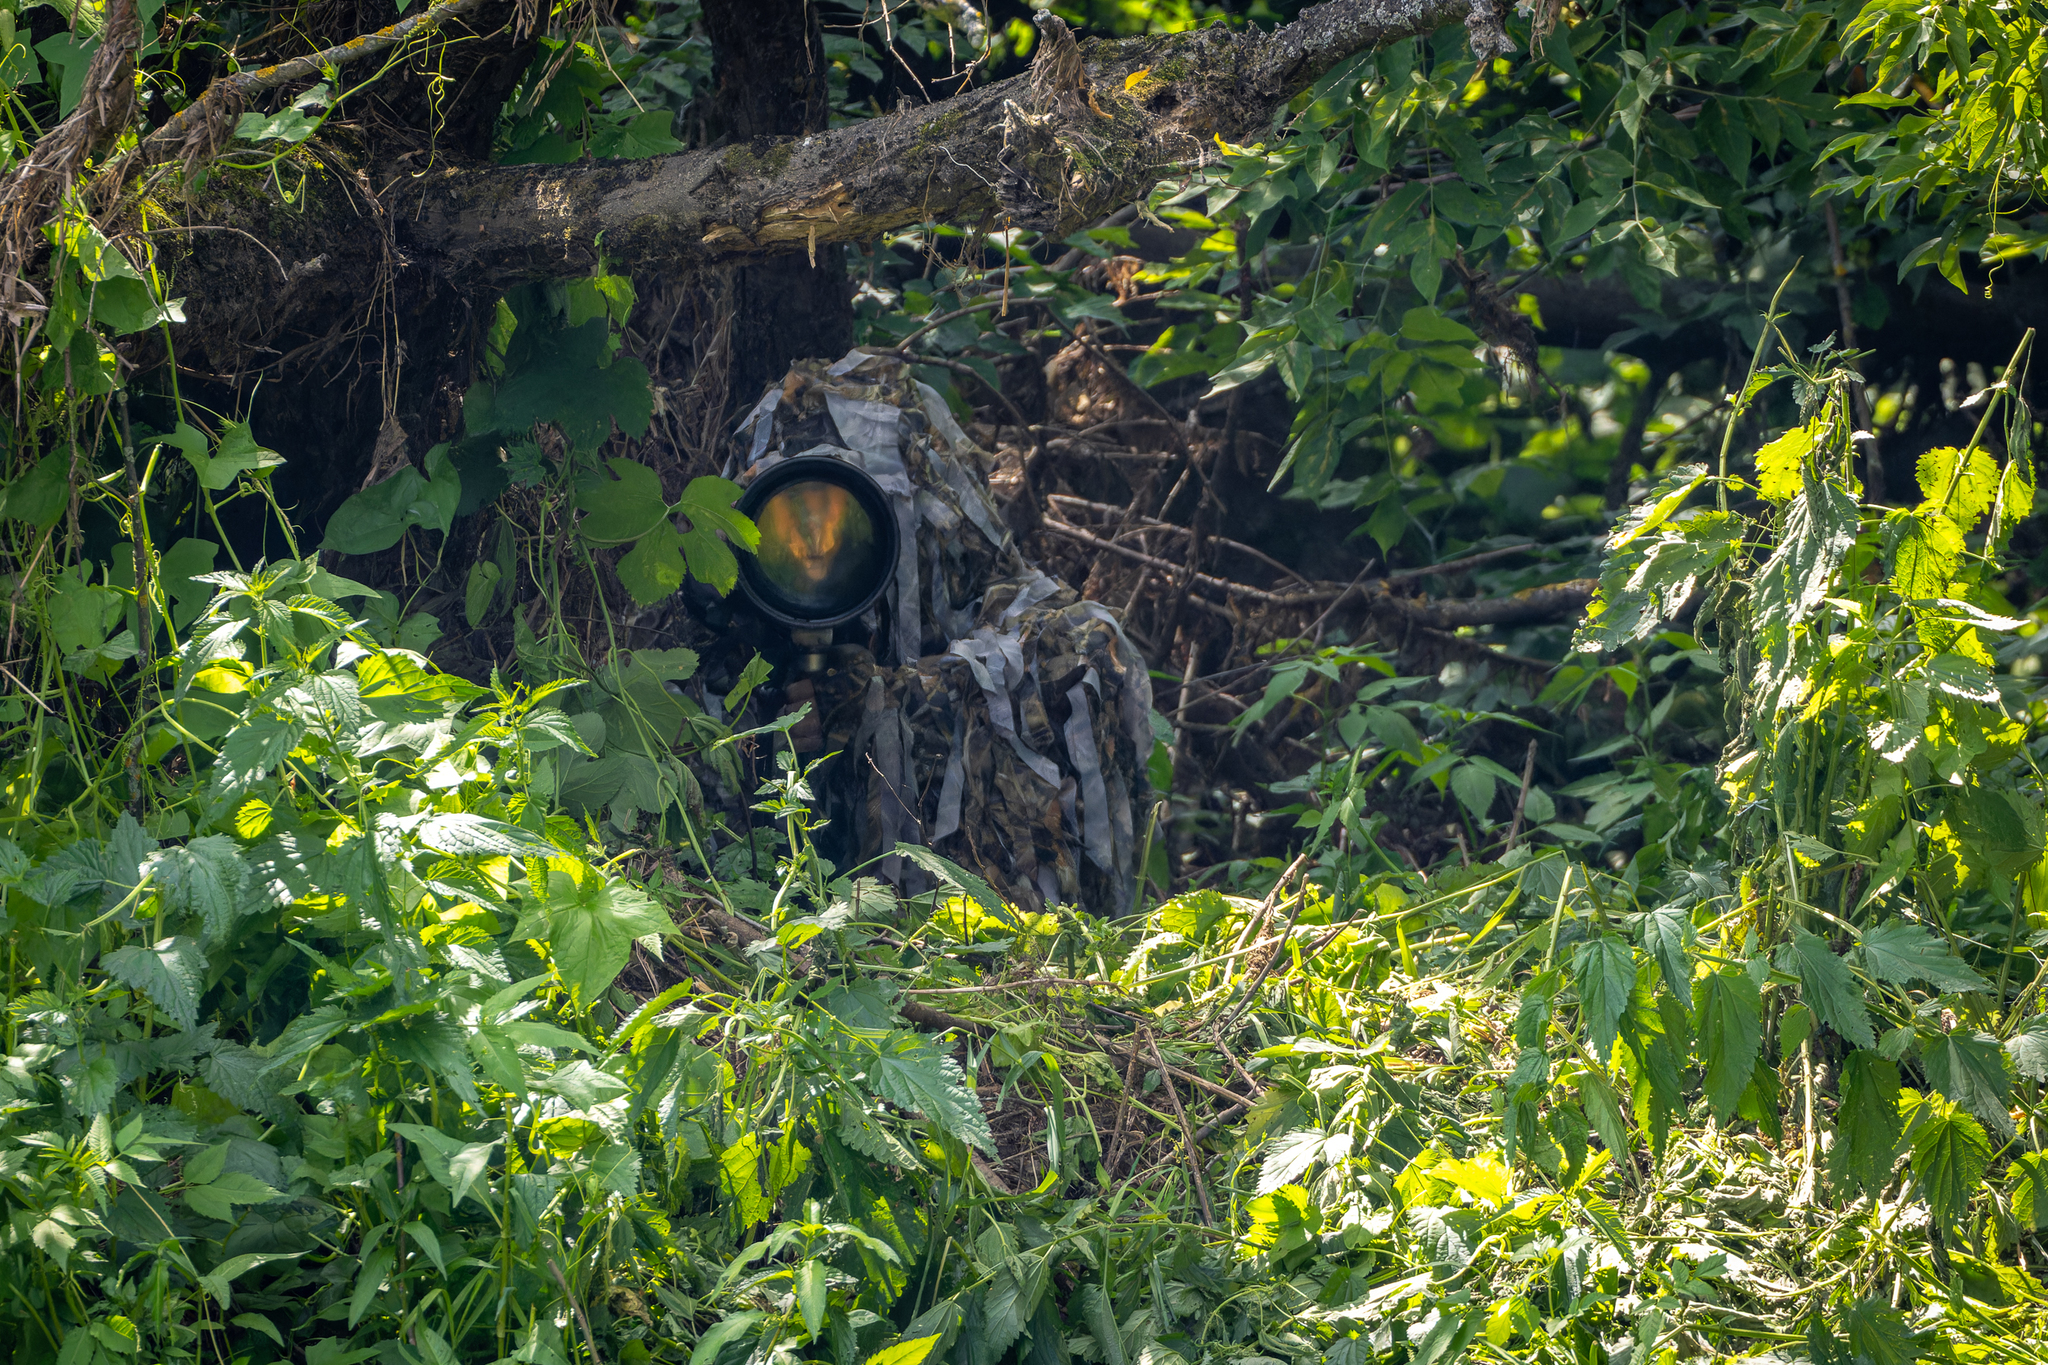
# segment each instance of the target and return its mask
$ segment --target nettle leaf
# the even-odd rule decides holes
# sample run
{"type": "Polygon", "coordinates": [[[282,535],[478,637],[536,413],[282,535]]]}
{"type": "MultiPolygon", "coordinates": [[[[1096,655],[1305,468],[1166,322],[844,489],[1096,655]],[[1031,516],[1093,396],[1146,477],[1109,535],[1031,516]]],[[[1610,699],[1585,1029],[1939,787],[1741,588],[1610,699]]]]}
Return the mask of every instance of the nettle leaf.
{"type": "Polygon", "coordinates": [[[1945,596],[1965,548],[1963,532],[1945,516],[1935,513],[1901,510],[1888,514],[1885,520],[1892,547],[1892,586],[1902,597],[1922,599],[1945,596]]]}
{"type": "Polygon", "coordinates": [[[1691,979],[1691,969],[1686,954],[1695,940],[1695,931],[1689,906],[1659,906],[1644,916],[1641,925],[1643,947],[1660,969],[1667,987],[1682,998],[1691,979]]]}
{"type": "Polygon", "coordinates": [[[1994,459],[1983,449],[1971,449],[1966,457],[1955,447],[1939,447],[1921,453],[1915,470],[1925,501],[1921,510],[1929,513],[1944,514],[1963,530],[1971,528],[1991,506],[1999,486],[2000,471],[1994,459]]]}
{"type": "Polygon", "coordinates": [[[1791,676],[1794,633],[1824,599],[1843,560],[1855,540],[1859,524],[1858,506],[1845,490],[1830,480],[1812,478],[1809,470],[1803,492],[1787,505],[1780,524],[1778,545],[1757,576],[1752,596],[1760,660],[1755,687],[1772,711],[1785,704],[1782,689],[1791,676]]]}
{"type": "Polygon", "coordinates": [[[1982,1182],[1992,1154],[1990,1141],[1978,1119],[1943,1100],[1929,1099],[1933,1111],[1924,1118],[1912,1138],[1910,1166],[1936,1221],[1946,1227],[1954,1227],[1967,1211],[1969,1199],[1982,1182]]]}
{"type": "Polygon", "coordinates": [[[918,1112],[935,1125],[991,1156],[998,1154],[988,1122],[955,1057],[938,1050],[923,1036],[907,1030],[893,1030],[877,1044],[878,1054],[868,1066],[866,1084],[876,1096],[904,1109],[918,1112]]]}
{"type": "Polygon", "coordinates": [[[1989,1123],[2000,1133],[2010,1133],[2013,1125],[2005,1102],[2010,1089],[2006,1052],[1995,1037],[1985,1032],[1959,1030],[1941,1036],[1930,1046],[1923,1047],[1922,1064],[1930,1082],[1951,1101],[1989,1123]]]}
{"type": "Polygon", "coordinates": [[[1892,984],[1903,985],[1918,981],[1945,991],[1986,991],[1990,984],[1923,927],[1899,918],[1885,922],[1865,931],[1857,947],[1864,967],[1870,974],[1892,984]]]}
{"type": "Polygon", "coordinates": [[[2022,1229],[2040,1231],[2048,1227],[2048,1153],[2031,1152],[2023,1154],[2013,1162],[2010,1172],[2010,1203],[2013,1216],[2022,1229]]]}
{"type": "Polygon", "coordinates": [[[1043,1256],[1027,1254],[1009,1257],[996,1267],[982,1302],[982,1330],[980,1343],[987,1353],[985,1358],[991,1361],[999,1360],[1022,1332],[1044,1293],[1048,1275],[1043,1256]]]}
{"type": "Polygon", "coordinates": [[[1717,1119],[1725,1123],[1749,1085],[1761,1048],[1761,999],[1759,989],[1748,973],[1737,967],[1725,967],[1694,983],[1696,1047],[1705,1069],[1705,1092],[1717,1119]]]}
{"type": "Polygon", "coordinates": [[[1610,934],[1581,944],[1574,957],[1574,976],[1590,1040],[1599,1058],[1611,1059],[1620,1021],[1628,1009],[1636,978],[1636,968],[1630,944],[1618,935],[1610,934]]]}
{"type": "Polygon", "coordinates": [[[1889,1181],[1902,1129],[1899,1107],[1899,1076],[1896,1064],[1875,1050],[1857,1050],[1844,1061],[1840,1075],[1841,1102],[1836,1118],[1836,1137],[1829,1154],[1830,1178],[1874,1194],[1889,1181]]]}
{"type": "Polygon", "coordinates": [[[142,860],[141,870],[153,877],[167,910],[200,915],[207,942],[222,939],[235,920],[240,895],[252,875],[235,841],[225,834],[195,837],[186,844],[155,851],[142,860]]]}
{"type": "Polygon", "coordinates": [[[1816,418],[1805,426],[1792,429],[1758,449],[1754,457],[1758,475],[1759,491],[1766,500],[1784,502],[1799,494],[1803,486],[1806,460],[1824,431],[1824,419],[1816,418]]]}
{"type": "Polygon", "coordinates": [[[2005,1046],[2015,1068],[2022,1074],[2038,1082],[2048,1082],[2048,1017],[2038,1016],[2030,1020],[2006,1042],[2005,1046]]]}
{"type": "Polygon", "coordinates": [[[560,856],[561,850],[547,840],[520,827],[467,812],[454,812],[430,817],[419,826],[415,838],[426,848],[459,857],[485,857],[502,856],[520,859],[560,856]]]}
{"type": "Polygon", "coordinates": [[[1705,510],[1687,513],[1650,534],[1613,541],[1602,563],[1599,585],[1573,638],[1572,651],[1591,653],[1617,649],[1647,638],[1676,613],[1702,579],[1740,547],[1745,524],[1732,514],[1705,510]]]}
{"type": "Polygon", "coordinates": [[[1881,1298],[1864,1298],[1843,1312],[1842,1325],[1850,1360],[1857,1365],[1912,1365],[1926,1356],[1902,1313],[1881,1298]]]}
{"type": "Polygon", "coordinates": [[[153,945],[128,945],[104,956],[102,966],[115,979],[142,993],[184,1030],[196,1028],[199,1001],[204,988],[207,960],[197,940],[183,935],[167,938],[153,945]]]}
{"type": "Polygon", "coordinates": [[[1800,977],[1803,997],[1827,1025],[1860,1048],[1874,1048],[1877,1039],[1863,998],[1863,989],[1846,964],[1822,938],[1795,927],[1792,942],[1782,952],[1782,964],[1800,977]]]}
{"type": "Polygon", "coordinates": [[[1260,1195],[1270,1194],[1285,1185],[1298,1183],[1322,1157],[1327,1139],[1322,1130],[1311,1128],[1288,1133],[1273,1140],[1261,1165],[1256,1191],[1260,1195]]]}

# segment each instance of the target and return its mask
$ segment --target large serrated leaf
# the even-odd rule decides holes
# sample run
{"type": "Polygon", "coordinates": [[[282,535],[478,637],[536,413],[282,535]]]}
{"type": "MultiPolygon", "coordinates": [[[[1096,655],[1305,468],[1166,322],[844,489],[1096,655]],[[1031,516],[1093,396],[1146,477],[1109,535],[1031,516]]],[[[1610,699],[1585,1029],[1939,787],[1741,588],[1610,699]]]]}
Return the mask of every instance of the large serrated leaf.
{"type": "Polygon", "coordinates": [[[1801,983],[1803,997],[1827,1025],[1860,1048],[1875,1047],[1875,1034],[1863,997],[1862,987],[1844,962],[1823,939],[1795,927],[1792,942],[1785,950],[1801,983]]]}
{"type": "Polygon", "coordinates": [[[1706,1095],[1718,1120],[1726,1122],[1749,1084],[1759,1053],[1761,1034],[1761,997],[1757,986],[1745,971],[1729,966],[1702,978],[1694,986],[1696,1045],[1705,1070],[1706,1095]]]}
{"type": "Polygon", "coordinates": [[[1889,1181],[1901,1132],[1899,1108],[1899,1078],[1896,1064],[1875,1050],[1858,1050],[1843,1062],[1840,1079],[1841,1102],[1836,1117],[1836,1135],[1829,1154],[1831,1179],[1874,1194],[1889,1181]]]}
{"type": "Polygon", "coordinates": [[[1923,1120],[1912,1138],[1911,1167],[1936,1221],[1944,1227],[1954,1227],[1967,1210],[1969,1200],[1981,1184],[1991,1157],[1991,1142],[1977,1119],[1959,1108],[1940,1101],[1929,1101],[1937,1108],[1923,1120]]]}
{"type": "Polygon", "coordinates": [[[1627,1010],[1636,980],[1636,968],[1630,944],[1619,936],[1610,934],[1581,944],[1574,957],[1574,977],[1588,1034],[1596,1054],[1603,1059],[1611,1059],[1620,1021],[1627,1010]]]}
{"type": "Polygon", "coordinates": [[[951,1055],[938,1051],[926,1038],[907,1030],[893,1030],[877,1044],[878,1054],[868,1066],[867,1085],[876,1096],[905,1109],[917,1111],[937,1126],[988,1155],[998,1154],[988,1122],[958,1063],[951,1055]]]}
{"type": "Polygon", "coordinates": [[[240,894],[252,874],[234,840],[226,835],[204,835],[185,843],[148,854],[141,862],[141,870],[151,876],[167,909],[176,913],[195,913],[201,917],[207,942],[218,942],[234,923],[240,894]]]}
{"type": "Polygon", "coordinates": [[[1904,920],[1893,919],[1864,931],[1858,948],[1865,970],[1886,982],[1902,985],[1920,981],[1945,991],[1987,990],[1989,983],[1923,927],[1904,920]]]}
{"type": "Polygon", "coordinates": [[[153,946],[129,945],[106,955],[101,964],[111,976],[143,994],[184,1030],[196,1028],[199,1001],[203,990],[207,960],[197,940],[181,935],[162,940],[153,946]]]}

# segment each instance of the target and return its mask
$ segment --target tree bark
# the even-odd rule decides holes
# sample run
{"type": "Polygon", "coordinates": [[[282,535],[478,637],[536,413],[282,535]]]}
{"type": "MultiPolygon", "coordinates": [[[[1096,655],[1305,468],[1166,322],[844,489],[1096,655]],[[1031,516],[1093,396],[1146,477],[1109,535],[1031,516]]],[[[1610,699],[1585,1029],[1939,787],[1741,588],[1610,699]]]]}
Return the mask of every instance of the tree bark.
{"type": "MultiPolygon", "coordinates": [[[[602,255],[618,269],[675,269],[796,255],[928,221],[1010,224],[1062,235],[1140,197],[1162,178],[1215,157],[1217,141],[1261,138],[1290,99],[1356,53],[1463,22],[1483,56],[1511,50],[1500,28],[1500,0],[1329,0],[1272,34],[1211,29],[1079,45],[1093,102],[1054,99],[1027,74],[933,104],[821,133],[777,137],[639,161],[508,167],[441,165],[423,176],[358,174],[359,186],[382,185],[377,198],[407,266],[431,271],[463,289],[497,289],[521,280],[586,273],[602,255]]],[[[279,247],[280,262],[220,284],[240,293],[228,307],[273,321],[292,265],[325,253],[327,270],[343,270],[362,249],[354,187],[336,176],[312,187],[329,205],[307,204],[279,247]]],[[[264,232],[282,227],[265,207],[226,187],[195,202],[194,221],[264,232]]],[[[234,231],[208,231],[185,238],[187,273],[203,284],[214,274],[206,257],[229,247],[234,231]]],[[[196,319],[219,295],[193,288],[196,319]]]]}
{"type": "MultiPolygon", "coordinates": [[[[811,0],[708,0],[701,12],[713,48],[716,89],[714,116],[726,139],[759,155],[769,155],[777,139],[825,132],[829,122],[829,87],[818,8],[811,0]]],[[[779,380],[797,357],[842,354],[853,342],[853,313],[842,250],[830,246],[822,256],[811,250],[734,268],[729,394],[740,403],[749,403],[764,385],[779,380]]]]}

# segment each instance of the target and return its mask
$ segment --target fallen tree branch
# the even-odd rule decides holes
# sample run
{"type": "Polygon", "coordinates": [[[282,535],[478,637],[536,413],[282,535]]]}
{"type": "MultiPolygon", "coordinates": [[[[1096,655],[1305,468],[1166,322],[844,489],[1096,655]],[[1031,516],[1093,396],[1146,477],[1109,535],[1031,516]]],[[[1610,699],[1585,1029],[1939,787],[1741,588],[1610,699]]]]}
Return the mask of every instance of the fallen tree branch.
{"type": "Polygon", "coordinates": [[[327,49],[262,68],[230,74],[212,81],[199,97],[142,140],[132,155],[140,166],[155,165],[175,157],[183,159],[188,168],[218,152],[231,136],[233,125],[252,96],[390,51],[417,36],[424,36],[449,21],[484,8],[495,0],[445,0],[373,33],[362,35],[327,49]]]}
{"type": "MultiPolygon", "coordinates": [[[[1354,54],[1461,23],[1488,57],[1506,49],[1499,0],[1330,0],[1271,33],[1213,28],[1078,45],[1094,103],[1042,99],[1030,74],[968,90],[949,99],[802,137],[766,139],[639,160],[517,166],[437,164],[428,173],[388,177],[366,166],[392,225],[393,246],[410,264],[468,288],[500,288],[526,279],[586,274],[602,256],[618,269],[677,268],[811,251],[823,245],[872,242],[882,234],[924,222],[1005,222],[1060,236],[1145,197],[1159,180],[1220,156],[1217,143],[1261,137],[1288,101],[1354,54]]],[[[364,242],[342,194],[311,195],[291,247],[303,259],[330,252],[329,272],[381,267],[383,245],[364,242]]],[[[194,198],[198,217],[224,223],[273,217],[269,203],[224,186],[194,198]]],[[[150,141],[158,156],[177,138],[201,138],[232,102],[227,91],[150,141]]],[[[222,233],[185,242],[184,273],[198,302],[222,233]]],[[[358,43],[397,43],[426,22],[423,14],[410,29],[400,25],[358,43]]],[[[428,12],[441,24],[472,0],[447,0],[428,12]]],[[[263,300],[245,300],[236,307],[261,313],[263,300]]]]}

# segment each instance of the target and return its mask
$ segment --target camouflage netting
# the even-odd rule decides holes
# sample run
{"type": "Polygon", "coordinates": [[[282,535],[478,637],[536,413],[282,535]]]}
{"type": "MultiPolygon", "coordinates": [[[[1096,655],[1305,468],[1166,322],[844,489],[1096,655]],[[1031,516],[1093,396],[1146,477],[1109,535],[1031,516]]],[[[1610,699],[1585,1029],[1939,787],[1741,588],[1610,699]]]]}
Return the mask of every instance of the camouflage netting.
{"type": "MultiPolygon", "coordinates": [[[[829,818],[850,822],[863,859],[902,843],[925,844],[980,874],[1016,903],[1034,911],[1054,901],[1115,915],[1129,911],[1134,889],[1137,808],[1147,792],[1144,765],[1153,745],[1149,669],[1108,610],[1023,562],[989,491],[990,457],[969,441],[939,396],[896,357],[855,351],[836,363],[801,362],[755,406],[739,429],[736,475],[744,482],[782,458],[806,455],[843,459],[864,469],[890,497],[899,523],[899,557],[894,580],[868,626],[884,657],[851,645],[833,650],[831,672],[791,691],[814,699],[832,760],[818,794],[829,818]]],[[[890,859],[885,874],[914,876],[890,859]]]]}

